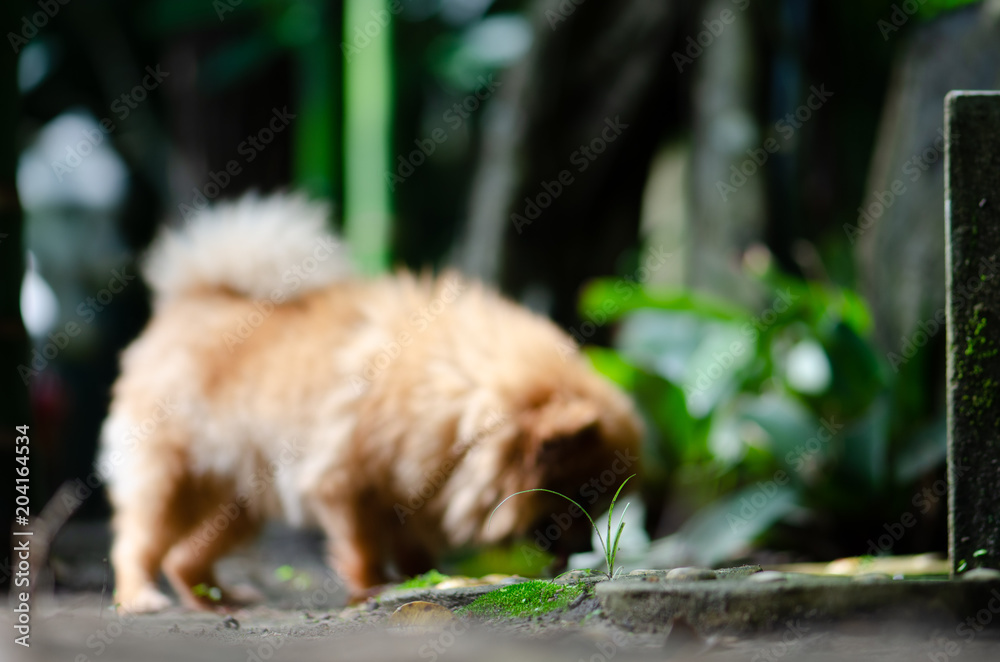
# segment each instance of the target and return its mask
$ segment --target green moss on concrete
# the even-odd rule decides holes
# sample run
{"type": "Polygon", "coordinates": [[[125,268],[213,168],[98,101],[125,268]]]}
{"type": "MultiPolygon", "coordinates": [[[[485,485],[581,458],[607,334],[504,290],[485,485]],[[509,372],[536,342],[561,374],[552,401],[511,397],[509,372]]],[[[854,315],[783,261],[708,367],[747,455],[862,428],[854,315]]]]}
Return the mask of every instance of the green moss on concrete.
{"type": "Polygon", "coordinates": [[[430,571],[412,578],[402,583],[398,587],[399,590],[406,590],[432,587],[449,578],[449,576],[443,574],[436,570],[430,570],[430,571]]]}
{"type": "MultiPolygon", "coordinates": [[[[977,349],[983,349],[987,343],[985,332],[987,321],[982,315],[980,309],[975,309],[969,324],[969,334],[965,351],[965,356],[971,356],[976,355],[977,349]]],[[[994,350],[993,354],[997,353],[994,350]]]]}
{"type": "MultiPolygon", "coordinates": [[[[987,334],[987,319],[980,308],[976,307],[966,325],[964,356],[960,357],[956,367],[955,380],[959,381],[976,379],[969,383],[979,382],[978,387],[971,392],[962,395],[959,407],[960,413],[978,425],[981,421],[982,416],[992,410],[996,388],[996,380],[987,376],[988,372],[982,363],[987,359],[994,359],[1000,351],[987,334]]],[[[1000,425],[1000,419],[996,420],[995,425],[1000,425]]]]}
{"type": "Polygon", "coordinates": [[[548,613],[567,606],[580,596],[588,593],[588,587],[581,585],[558,585],[548,581],[536,580],[503,587],[480,597],[470,604],[457,610],[457,614],[486,618],[524,618],[548,613]]]}

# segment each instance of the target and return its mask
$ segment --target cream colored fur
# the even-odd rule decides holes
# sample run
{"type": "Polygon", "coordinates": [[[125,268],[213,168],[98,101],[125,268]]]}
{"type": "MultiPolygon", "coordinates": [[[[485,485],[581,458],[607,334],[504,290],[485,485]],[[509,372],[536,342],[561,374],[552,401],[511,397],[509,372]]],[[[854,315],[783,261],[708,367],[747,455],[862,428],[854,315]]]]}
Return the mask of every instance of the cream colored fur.
{"type": "MultiPolygon", "coordinates": [[[[332,562],[357,595],[397,574],[425,571],[448,549],[533,535],[535,525],[566,505],[549,495],[529,494],[506,503],[487,530],[489,513],[507,494],[534,486],[558,489],[579,499],[579,489],[622,457],[635,458],[642,427],[627,397],[593,372],[565,334],[548,321],[451,272],[436,278],[403,273],[371,280],[344,279],[343,251],[332,252],[305,278],[289,278],[325,241],[318,207],[296,196],[245,198],[157,241],[145,268],[158,302],[153,320],[124,354],[102,438],[102,461],[112,469],[107,488],[115,511],[113,556],[119,600],[130,609],[157,610],[170,602],[155,586],[161,567],[185,605],[212,606],[190,591],[195,584],[216,582],[211,565],[234,545],[253,536],[263,518],[279,516],[297,524],[319,523],[329,535],[332,562]]],[[[562,542],[579,539],[579,518],[562,542]]]]}
{"type": "Polygon", "coordinates": [[[308,263],[317,248],[329,246],[334,254],[330,258],[317,262],[319,268],[298,288],[298,294],[321,288],[350,274],[352,270],[346,248],[328,229],[329,205],[309,200],[304,194],[281,194],[264,197],[252,193],[233,201],[221,202],[178,229],[166,228],[157,237],[143,264],[143,276],[156,294],[157,301],[167,300],[206,287],[226,288],[253,298],[269,298],[276,289],[289,288],[295,277],[291,269],[308,263]]]}

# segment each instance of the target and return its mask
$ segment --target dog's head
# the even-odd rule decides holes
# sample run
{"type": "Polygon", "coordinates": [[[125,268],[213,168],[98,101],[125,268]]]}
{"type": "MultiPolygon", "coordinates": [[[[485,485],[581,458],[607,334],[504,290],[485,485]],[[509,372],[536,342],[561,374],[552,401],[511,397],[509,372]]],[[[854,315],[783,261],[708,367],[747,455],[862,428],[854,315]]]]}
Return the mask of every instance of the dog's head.
{"type": "Polygon", "coordinates": [[[639,472],[639,449],[643,425],[627,397],[616,387],[593,374],[588,367],[547,380],[534,390],[526,390],[511,400],[510,408],[491,432],[469,448],[452,478],[443,525],[453,544],[499,543],[523,538],[561,558],[590,548],[592,526],[582,510],[558,495],[537,491],[514,496],[493,512],[506,497],[523,490],[542,488],[570,497],[594,518],[606,510],[619,486],[631,475],[639,472]]]}

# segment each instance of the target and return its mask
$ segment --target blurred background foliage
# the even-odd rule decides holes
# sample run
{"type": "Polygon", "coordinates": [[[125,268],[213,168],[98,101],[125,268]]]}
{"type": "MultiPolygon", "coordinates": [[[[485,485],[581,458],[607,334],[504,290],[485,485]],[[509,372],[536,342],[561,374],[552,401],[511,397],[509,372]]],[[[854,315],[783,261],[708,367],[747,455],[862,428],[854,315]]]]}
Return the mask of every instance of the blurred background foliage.
{"type": "MultiPolygon", "coordinates": [[[[942,154],[933,146],[943,125],[942,94],[953,87],[997,88],[1000,1],[925,0],[825,3],[814,0],[621,0],[97,0],[69,2],[5,1],[3,191],[4,327],[4,424],[25,421],[28,390],[39,453],[35,499],[89,472],[119,352],[148,318],[147,294],[138,279],[110,302],[92,304],[116,270],[131,269],[163,217],[175,222],[198,206],[252,189],[301,188],[334,201],[337,222],[369,274],[393,267],[459,266],[554,319],[582,342],[597,368],[633,393],[650,423],[644,496],[652,560],[718,563],[739,558],[824,559],[860,553],[906,510],[920,521],[891,551],[944,550],[945,502],[918,509],[913,496],[944,476],[943,333],[926,330],[943,303],[942,154]],[[58,334],[73,322],[82,330],[62,345],[58,334]],[[886,197],[895,178],[913,192],[886,197]]],[[[105,517],[107,505],[94,496],[82,508],[82,517],[105,517]]]]}
{"type": "MultiPolygon", "coordinates": [[[[647,467],[650,504],[663,504],[664,509],[650,508],[649,526],[662,535],[679,532],[655,545],[649,555],[664,566],[731,561],[747,555],[755,544],[799,558],[830,559],[849,553],[877,553],[868,548],[903,511],[915,509],[910,500],[922,480],[936,474],[946,459],[944,415],[928,413],[927,385],[914,381],[908,370],[895,371],[871,340],[872,318],[863,300],[851,290],[789,276],[774,268],[765,249],[755,249],[757,264],[747,266],[748,274],[772,299],[769,307],[760,313],[692,293],[650,287],[616,292],[612,280],[598,280],[585,289],[580,310],[593,310],[610,305],[620,313],[613,349],[590,347],[587,352],[598,369],[633,393],[651,425],[651,458],[647,467]]],[[[939,523],[899,546],[905,549],[939,548],[939,523]]],[[[753,559],[789,558],[750,555],[753,559]]],[[[943,512],[943,500],[934,511],[943,512]]]]}

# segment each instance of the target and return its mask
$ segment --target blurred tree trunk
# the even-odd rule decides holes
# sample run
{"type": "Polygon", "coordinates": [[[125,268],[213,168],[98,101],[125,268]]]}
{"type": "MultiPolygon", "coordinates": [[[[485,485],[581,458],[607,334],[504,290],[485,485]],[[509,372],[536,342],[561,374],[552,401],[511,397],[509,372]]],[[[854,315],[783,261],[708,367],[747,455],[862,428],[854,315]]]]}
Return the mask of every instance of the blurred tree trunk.
{"type": "MultiPolygon", "coordinates": [[[[8,47],[0,58],[0,107],[0,214],[0,381],[0,447],[12,463],[4,471],[13,471],[15,426],[31,424],[27,386],[18,373],[18,366],[29,362],[27,337],[20,313],[20,287],[24,268],[22,247],[22,214],[16,187],[16,171],[18,151],[16,136],[19,123],[19,92],[17,84],[17,58],[8,47]]],[[[4,496],[0,501],[6,525],[4,531],[10,531],[14,507],[13,476],[9,474],[4,480],[4,496]]],[[[24,3],[7,0],[0,10],[0,24],[8,26],[18,25],[25,7],[24,3]]],[[[9,581],[9,572],[1,571],[0,579],[5,587],[9,581]]]]}
{"type": "MultiPolygon", "coordinates": [[[[293,71],[289,57],[275,58],[246,78],[222,84],[207,82],[201,76],[203,62],[235,33],[226,27],[214,30],[186,33],[175,36],[164,49],[164,69],[172,73],[164,85],[171,142],[176,150],[170,173],[173,201],[193,206],[196,200],[233,198],[252,188],[267,192],[289,183],[293,177],[292,152],[299,126],[300,105],[295,103],[292,90],[293,71]],[[287,107],[294,116],[288,129],[274,135],[273,141],[258,152],[248,141],[268,126],[275,112],[287,107]],[[229,177],[225,168],[234,161],[239,167],[237,175],[229,177]]],[[[167,209],[167,219],[178,220],[182,213],[176,207],[167,209]]]]}
{"type": "Polygon", "coordinates": [[[462,270],[500,284],[502,289],[551,315],[559,323],[571,326],[577,319],[576,305],[579,286],[590,278],[636,268],[622,260],[636,245],[643,192],[651,160],[669,127],[677,125],[677,71],[670,57],[680,10],[688,4],[627,0],[615,3],[576,3],[540,0],[531,8],[536,40],[524,64],[507,73],[485,125],[484,141],[470,197],[468,231],[456,253],[462,270]]]}
{"type": "Polygon", "coordinates": [[[683,69],[695,78],[692,99],[693,142],[690,189],[691,193],[690,253],[698,257],[687,260],[687,283],[695,289],[755,304],[759,294],[756,285],[746,278],[741,267],[743,253],[750,244],[761,241],[765,233],[765,172],[751,158],[751,153],[758,154],[772,136],[759,131],[756,113],[756,53],[753,43],[753,25],[750,15],[728,0],[710,0],[701,13],[701,21],[723,25],[724,33],[706,47],[698,59],[683,69]],[[718,19],[724,10],[733,13],[733,21],[724,25],[718,19]],[[742,168],[738,174],[732,168],[742,168]]]}
{"type": "MultiPolygon", "coordinates": [[[[946,14],[915,32],[902,51],[892,76],[864,197],[860,204],[868,217],[858,215],[843,227],[857,250],[863,291],[870,301],[876,318],[877,340],[885,351],[900,353],[904,338],[915,332],[919,323],[933,318],[945,304],[944,253],[944,155],[943,151],[944,97],[951,89],[997,89],[1000,85],[1000,26],[990,14],[990,3],[946,14]]],[[[944,332],[936,335],[932,348],[937,383],[943,396],[944,332]]]]}

